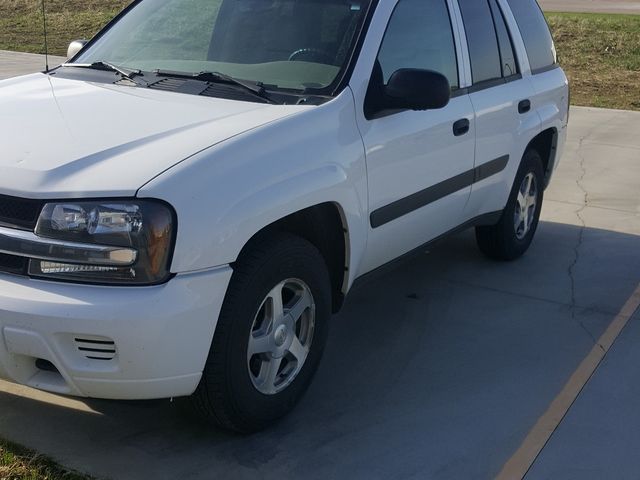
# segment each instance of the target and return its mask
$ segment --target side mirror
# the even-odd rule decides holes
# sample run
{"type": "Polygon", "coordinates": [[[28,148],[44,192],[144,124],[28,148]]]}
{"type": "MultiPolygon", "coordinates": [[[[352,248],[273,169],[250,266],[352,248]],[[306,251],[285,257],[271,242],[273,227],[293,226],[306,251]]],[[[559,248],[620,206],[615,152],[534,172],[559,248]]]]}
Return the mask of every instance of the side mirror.
{"type": "Polygon", "coordinates": [[[398,69],[392,74],[384,91],[386,99],[386,107],[392,109],[406,109],[418,111],[443,108],[450,102],[450,85],[448,80],[444,75],[430,70],[412,69],[398,69]]]}
{"type": "Polygon", "coordinates": [[[70,59],[76,56],[85,46],[88,42],[87,40],[78,40],[71,42],[68,48],[67,53],[67,59],[70,59]]]}

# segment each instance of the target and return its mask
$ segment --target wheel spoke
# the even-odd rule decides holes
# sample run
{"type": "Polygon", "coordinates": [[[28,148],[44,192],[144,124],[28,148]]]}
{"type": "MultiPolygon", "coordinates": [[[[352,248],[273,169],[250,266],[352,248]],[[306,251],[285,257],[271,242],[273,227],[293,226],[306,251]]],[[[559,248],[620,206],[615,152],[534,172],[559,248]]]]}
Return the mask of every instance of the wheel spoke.
{"type": "Polygon", "coordinates": [[[529,221],[529,208],[525,209],[523,216],[523,234],[526,234],[528,231],[530,226],[529,221]]]}
{"type": "Polygon", "coordinates": [[[249,357],[255,355],[272,351],[271,336],[265,333],[265,334],[257,336],[258,337],[252,335],[250,339],[248,351],[249,357]]]}
{"type": "Polygon", "coordinates": [[[520,191],[519,190],[517,198],[517,202],[520,208],[524,208],[526,205],[526,198],[524,194],[520,191]]]}
{"type": "Polygon", "coordinates": [[[528,174],[526,180],[526,188],[524,193],[527,195],[529,195],[531,188],[533,177],[531,174],[528,174]]]}
{"type": "Polygon", "coordinates": [[[302,294],[293,306],[287,312],[292,318],[296,322],[300,319],[305,311],[313,305],[313,300],[311,296],[307,290],[304,290],[302,294]]]}
{"type": "Polygon", "coordinates": [[[277,320],[284,316],[284,307],[282,299],[282,294],[283,284],[279,284],[270,291],[267,297],[270,299],[269,319],[272,323],[277,320]]]}
{"type": "Polygon", "coordinates": [[[301,343],[297,336],[295,336],[289,348],[289,352],[294,356],[299,363],[305,362],[304,361],[308,352],[306,348],[301,343]]]}
{"type": "Polygon", "coordinates": [[[523,220],[522,209],[518,208],[515,213],[514,224],[514,226],[516,230],[517,231],[523,220]]]}
{"type": "Polygon", "coordinates": [[[260,383],[266,390],[271,391],[275,390],[275,384],[277,377],[278,371],[282,362],[282,358],[274,358],[267,361],[263,362],[261,368],[259,378],[260,383]]]}

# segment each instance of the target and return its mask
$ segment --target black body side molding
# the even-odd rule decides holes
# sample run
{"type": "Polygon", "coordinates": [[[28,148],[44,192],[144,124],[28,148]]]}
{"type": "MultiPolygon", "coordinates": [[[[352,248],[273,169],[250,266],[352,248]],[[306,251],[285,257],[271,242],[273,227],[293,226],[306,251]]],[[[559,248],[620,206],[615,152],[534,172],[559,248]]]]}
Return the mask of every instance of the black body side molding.
{"type": "Polygon", "coordinates": [[[373,211],[370,216],[370,221],[372,228],[377,228],[405,215],[483,180],[499,173],[505,169],[509,160],[509,155],[505,155],[482,165],[439,183],[373,211]]]}

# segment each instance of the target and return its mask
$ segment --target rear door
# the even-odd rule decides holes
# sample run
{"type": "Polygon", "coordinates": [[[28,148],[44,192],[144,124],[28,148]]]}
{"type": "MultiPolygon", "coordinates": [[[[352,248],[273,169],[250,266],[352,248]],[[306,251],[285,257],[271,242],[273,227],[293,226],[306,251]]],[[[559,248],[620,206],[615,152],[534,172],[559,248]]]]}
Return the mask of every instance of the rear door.
{"type": "Polygon", "coordinates": [[[506,203],[523,151],[523,141],[533,138],[540,124],[539,118],[530,104],[535,93],[530,81],[523,76],[511,34],[507,26],[502,9],[496,0],[458,0],[459,10],[468,48],[471,70],[472,84],[468,91],[475,112],[476,130],[475,165],[479,174],[472,188],[470,199],[465,212],[467,219],[486,213],[502,210],[506,203]]]}
{"type": "MultiPolygon", "coordinates": [[[[541,130],[552,128],[555,132],[556,145],[547,167],[547,181],[556,165],[557,157],[557,152],[562,150],[562,143],[566,136],[566,126],[568,121],[569,105],[568,81],[558,62],[555,47],[549,27],[539,6],[535,0],[500,0],[504,5],[510,7],[513,17],[508,20],[513,26],[513,30],[520,32],[524,57],[526,52],[527,61],[523,69],[530,72],[527,76],[537,95],[532,99],[532,109],[536,110],[541,120],[541,130]]],[[[508,18],[510,12],[504,11],[508,18]]]]}

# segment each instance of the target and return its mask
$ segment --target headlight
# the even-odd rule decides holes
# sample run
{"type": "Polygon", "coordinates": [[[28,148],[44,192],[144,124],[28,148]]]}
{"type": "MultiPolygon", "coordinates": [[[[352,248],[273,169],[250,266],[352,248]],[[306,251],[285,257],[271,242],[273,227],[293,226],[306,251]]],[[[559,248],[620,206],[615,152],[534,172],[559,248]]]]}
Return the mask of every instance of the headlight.
{"type": "Polygon", "coordinates": [[[162,202],[150,200],[123,201],[110,201],[69,202],[49,203],[44,206],[34,231],[38,237],[47,238],[63,243],[65,262],[36,259],[31,259],[29,265],[29,275],[38,277],[90,283],[129,284],[157,284],[169,278],[169,263],[173,247],[175,232],[175,217],[172,209],[162,202]],[[92,251],[97,247],[106,247],[96,254],[92,251]]]}

